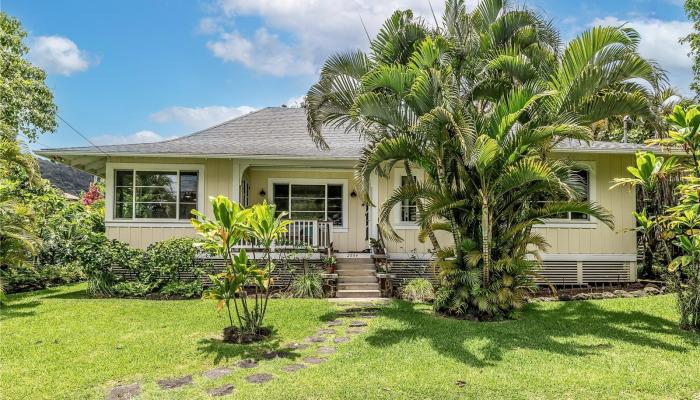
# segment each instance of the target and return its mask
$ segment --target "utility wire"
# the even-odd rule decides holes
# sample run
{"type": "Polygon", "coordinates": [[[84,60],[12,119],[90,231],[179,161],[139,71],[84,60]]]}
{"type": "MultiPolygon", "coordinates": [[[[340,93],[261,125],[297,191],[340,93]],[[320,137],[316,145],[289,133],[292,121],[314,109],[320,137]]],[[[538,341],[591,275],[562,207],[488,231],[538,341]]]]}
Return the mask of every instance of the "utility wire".
{"type": "Polygon", "coordinates": [[[57,114],[58,118],[86,141],[95,148],[104,154],[109,157],[111,155],[110,154],[103,150],[98,146],[93,143],[93,142],[80,132],[67,121],[59,114],[57,114]]]}

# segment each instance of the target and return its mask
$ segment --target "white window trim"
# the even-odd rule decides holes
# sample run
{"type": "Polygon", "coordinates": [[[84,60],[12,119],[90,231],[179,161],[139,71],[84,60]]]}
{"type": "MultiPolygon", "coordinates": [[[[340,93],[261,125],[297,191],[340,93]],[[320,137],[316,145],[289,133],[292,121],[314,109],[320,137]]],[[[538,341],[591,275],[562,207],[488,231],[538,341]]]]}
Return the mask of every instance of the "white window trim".
{"type": "MultiPolygon", "coordinates": [[[[401,204],[397,204],[392,210],[393,218],[392,226],[397,229],[419,229],[420,227],[417,222],[405,221],[401,221],[401,204]]],[[[393,170],[393,191],[388,195],[390,196],[396,190],[401,186],[402,176],[408,176],[403,168],[398,168],[393,170]]],[[[413,176],[418,180],[422,179],[423,175],[422,171],[418,170],[413,170],[413,176]]]]}
{"type": "Polygon", "coordinates": [[[268,178],[268,188],[266,197],[269,204],[273,204],[273,184],[291,184],[302,185],[306,184],[311,185],[317,185],[338,184],[342,185],[342,212],[343,224],[340,226],[333,226],[333,232],[348,232],[348,209],[349,205],[348,184],[348,179],[328,179],[306,178],[268,178]]]}
{"type": "Polygon", "coordinates": [[[112,226],[165,227],[174,227],[191,226],[190,220],[148,218],[114,219],[114,196],[115,192],[114,181],[114,170],[154,171],[198,171],[198,189],[197,210],[204,213],[204,175],[205,169],[203,164],[169,164],[147,163],[112,163],[108,162],[106,165],[106,185],[105,208],[105,220],[106,226],[112,226]]]}
{"type": "MultiPolygon", "coordinates": [[[[544,224],[535,225],[534,228],[565,228],[588,229],[594,229],[598,227],[598,221],[594,216],[589,216],[589,221],[582,220],[560,219],[548,219],[544,220],[544,224]]],[[[597,171],[597,166],[595,161],[574,161],[575,167],[587,170],[589,173],[589,201],[593,202],[597,201],[597,181],[596,177],[597,171]]]]}

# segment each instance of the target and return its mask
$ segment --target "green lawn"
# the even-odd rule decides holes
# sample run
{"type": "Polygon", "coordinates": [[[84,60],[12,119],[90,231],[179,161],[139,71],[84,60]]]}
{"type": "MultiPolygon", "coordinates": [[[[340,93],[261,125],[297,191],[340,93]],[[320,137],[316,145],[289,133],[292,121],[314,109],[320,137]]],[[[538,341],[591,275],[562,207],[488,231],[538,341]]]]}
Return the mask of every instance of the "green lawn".
{"type": "MultiPolygon", "coordinates": [[[[534,399],[691,399],[700,393],[700,336],[678,331],[672,296],[530,305],[518,321],[479,323],[451,320],[428,315],[428,308],[397,301],[387,306],[378,318],[369,320],[369,332],[356,336],[349,343],[341,344],[328,362],[293,373],[280,371],[290,360],[263,361],[255,370],[236,369],[232,375],[212,381],[199,376],[201,372],[216,365],[229,365],[268,346],[277,346],[312,335],[334,316],[335,306],[324,300],[274,300],[270,307],[268,322],[278,330],[272,343],[252,346],[223,345],[215,340],[224,320],[215,316],[211,302],[196,301],[99,300],[86,298],[82,284],[11,297],[10,305],[0,310],[0,396],[4,399],[103,399],[110,388],[120,383],[140,382],[144,399],[208,399],[205,389],[232,382],[237,388],[232,398],[303,399],[409,398],[420,399],[480,398],[534,399]],[[156,384],[156,379],[194,374],[194,385],[163,392],[156,384]],[[263,385],[248,384],[244,379],[248,374],[270,372],[276,379],[263,385]]],[[[314,346],[295,354],[301,358],[315,354],[314,346]]]]}

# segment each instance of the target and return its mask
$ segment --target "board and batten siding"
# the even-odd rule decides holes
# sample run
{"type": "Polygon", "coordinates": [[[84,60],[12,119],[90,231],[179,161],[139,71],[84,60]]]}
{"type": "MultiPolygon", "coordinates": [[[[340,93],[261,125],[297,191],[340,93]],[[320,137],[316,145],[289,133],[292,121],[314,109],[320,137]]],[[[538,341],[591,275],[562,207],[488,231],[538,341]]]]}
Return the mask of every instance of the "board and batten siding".
{"type": "MultiPolygon", "coordinates": [[[[159,158],[146,158],[114,157],[109,161],[114,164],[133,163],[137,170],[139,164],[175,164],[182,165],[195,164],[204,166],[204,213],[211,217],[212,213],[208,198],[211,196],[224,195],[231,198],[233,194],[233,161],[229,159],[200,159],[163,157],[159,158]]],[[[152,243],[172,238],[194,236],[195,232],[188,222],[171,223],[172,226],[163,226],[169,223],[147,225],[136,222],[106,222],[106,234],[108,238],[120,240],[138,248],[145,248],[152,243]]],[[[107,188],[108,191],[114,188],[107,188]]]]}
{"type": "MultiPolygon", "coordinates": [[[[554,156],[574,161],[589,162],[595,165],[595,185],[596,201],[612,213],[615,223],[615,228],[611,230],[601,222],[590,224],[569,224],[565,223],[537,226],[536,231],[543,234],[550,246],[545,255],[585,255],[589,254],[602,255],[636,255],[636,234],[632,230],[636,225],[632,214],[635,209],[635,192],[625,188],[610,189],[614,178],[627,176],[626,167],[634,164],[634,155],[602,154],[557,154],[554,156]]],[[[400,242],[386,242],[389,253],[403,257],[429,252],[432,247],[429,241],[422,243],[418,240],[418,230],[414,227],[402,226],[396,223],[398,219],[392,213],[392,222],[397,233],[405,239],[400,242]]],[[[401,168],[397,168],[388,178],[379,179],[379,196],[380,202],[388,198],[400,183],[401,168]]],[[[443,245],[452,245],[451,236],[443,232],[437,232],[438,241],[443,245]]],[[[421,171],[413,171],[417,178],[422,179],[421,171]]]]}
{"type": "MultiPolygon", "coordinates": [[[[600,222],[583,227],[563,224],[542,226],[535,229],[543,234],[550,245],[547,255],[636,255],[636,235],[630,230],[636,226],[632,213],[635,208],[634,192],[624,188],[609,189],[613,178],[627,176],[626,167],[634,163],[634,155],[582,154],[559,154],[556,156],[576,161],[587,161],[595,164],[596,201],[611,211],[615,220],[615,229],[611,230],[600,222]]],[[[110,163],[158,164],[198,164],[204,166],[204,213],[210,216],[211,210],[208,201],[208,196],[225,195],[234,199],[238,193],[235,161],[228,159],[201,159],[116,157],[111,159],[110,163]]],[[[269,202],[272,195],[269,184],[271,179],[321,180],[330,179],[347,181],[347,194],[357,189],[354,183],[352,170],[303,168],[262,168],[250,167],[242,177],[249,183],[249,205],[264,200],[260,193],[263,189],[269,202]]],[[[141,224],[130,222],[107,222],[106,230],[108,237],[126,242],[135,247],[144,248],[152,243],[170,238],[195,235],[193,229],[186,223],[141,224]]],[[[346,229],[335,229],[333,240],[335,249],[342,252],[351,251],[361,251],[367,248],[365,237],[365,216],[361,198],[348,196],[344,199],[348,202],[346,229]]],[[[422,243],[418,240],[418,230],[416,226],[398,224],[398,213],[392,213],[392,221],[398,234],[403,237],[403,241],[386,243],[390,253],[402,256],[418,255],[428,253],[432,247],[429,241],[422,243]]],[[[401,173],[398,167],[389,177],[377,179],[377,198],[380,205],[400,184],[401,173]]],[[[449,245],[451,241],[450,234],[438,231],[438,238],[441,244],[449,245]]],[[[421,178],[421,171],[416,171],[417,178],[421,178]]]]}

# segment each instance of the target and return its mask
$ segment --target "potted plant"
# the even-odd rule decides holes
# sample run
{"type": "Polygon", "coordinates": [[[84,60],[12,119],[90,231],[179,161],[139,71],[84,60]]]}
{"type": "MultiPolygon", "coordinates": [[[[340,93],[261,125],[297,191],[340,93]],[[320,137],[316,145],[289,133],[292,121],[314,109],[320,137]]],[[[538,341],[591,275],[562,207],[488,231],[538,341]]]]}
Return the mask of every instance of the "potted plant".
{"type": "Polygon", "coordinates": [[[331,274],[335,273],[336,268],[337,260],[334,255],[328,255],[330,256],[325,256],[322,258],[323,266],[327,273],[331,274]]]}

